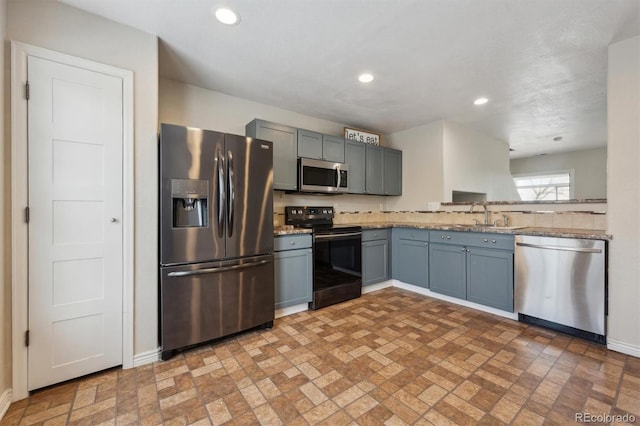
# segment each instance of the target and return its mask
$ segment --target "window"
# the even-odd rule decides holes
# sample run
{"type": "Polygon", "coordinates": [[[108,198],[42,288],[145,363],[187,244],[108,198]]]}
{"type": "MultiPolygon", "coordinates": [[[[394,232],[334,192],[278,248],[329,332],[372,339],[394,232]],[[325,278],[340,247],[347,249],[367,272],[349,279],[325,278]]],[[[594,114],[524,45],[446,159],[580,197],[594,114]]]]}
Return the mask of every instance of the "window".
{"type": "Polygon", "coordinates": [[[571,171],[566,171],[562,172],[558,172],[541,174],[515,175],[514,180],[515,184],[522,201],[549,201],[568,200],[572,198],[571,179],[572,175],[571,171]]]}

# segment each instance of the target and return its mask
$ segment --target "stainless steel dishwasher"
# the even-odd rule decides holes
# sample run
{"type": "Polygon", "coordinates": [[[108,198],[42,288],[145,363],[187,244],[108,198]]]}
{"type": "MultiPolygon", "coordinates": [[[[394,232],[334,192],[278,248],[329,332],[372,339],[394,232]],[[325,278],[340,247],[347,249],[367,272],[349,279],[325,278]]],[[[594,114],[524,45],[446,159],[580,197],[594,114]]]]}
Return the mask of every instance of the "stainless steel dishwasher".
{"type": "Polygon", "coordinates": [[[550,328],[603,344],[606,343],[605,317],[606,313],[606,241],[597,240],[528,236],[516,236],[515,261],[515,307],[521,321],[550,328]]]}

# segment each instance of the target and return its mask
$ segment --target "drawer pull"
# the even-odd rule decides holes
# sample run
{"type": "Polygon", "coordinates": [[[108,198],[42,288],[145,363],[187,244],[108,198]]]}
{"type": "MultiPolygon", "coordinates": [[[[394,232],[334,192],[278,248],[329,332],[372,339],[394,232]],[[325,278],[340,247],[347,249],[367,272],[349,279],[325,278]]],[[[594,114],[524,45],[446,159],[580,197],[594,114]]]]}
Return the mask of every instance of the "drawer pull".
{"type": "Polygon", "coordinates": [[[484,242],[488,242],[488,239],[486,238],[485,237],[484,242]]]}
{"type": "Polygon", "coordinates": [[[449,236],[445,237],[450,240],[452,238],[449,236]]]}
{"type": "Polygon", "coordinates": [[[441,239],[445,239],[445,236],[443,235],[442,234],[441,239]]]}
{"type": "Polygon", "coordinates": [[[496,241],[495,238],[494,240],[493,238],[492,243],[494,243],[495,245],[496,241]]]}
{"type": "Polygon", "coordinates": [[[290,244],[292,245],[296,245],[296,242],[295,241],[291,241],[290,244]]]}

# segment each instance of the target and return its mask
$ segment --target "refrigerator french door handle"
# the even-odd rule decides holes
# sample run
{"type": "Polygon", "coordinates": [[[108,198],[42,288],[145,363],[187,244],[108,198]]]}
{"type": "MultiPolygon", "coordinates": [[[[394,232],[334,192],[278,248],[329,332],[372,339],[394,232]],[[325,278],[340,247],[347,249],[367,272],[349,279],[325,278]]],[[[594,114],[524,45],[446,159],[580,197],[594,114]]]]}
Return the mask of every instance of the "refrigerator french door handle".
{"type": "Polygon", "coordinates": [[[217,153],[217,171],[216,169],[217,177],[217,199],[218,203],[217,208],[217,229],[218,237],[220,238],[224,237],[224,218],[226,198],[226,186],[225,182],[224,159],[220,154],[219,150],[217,153]]]}
{"type": "Polygon", "coordinates": [[[266,264],[271,261],[265,259],[256,262],[240,264],[236,265],[213,268],[206,268],[194,270],[186,271],[177,271],[168,273],[168,277],[183,277],[200,275],[225,272],[239,270],[254,267],[260,266],[266,264]]]}
{"type": "Polygon", "coordinates": [[[228,204],[227,225],[227,229],[228,237],[232,237],[233,234],[234,216],[235,192],[234,187],[234,179],[235,175],[233,161],[233,156],[231,151],[228,151],[227,156],[228,182],[228,189],[229,199],[228,204]]]}

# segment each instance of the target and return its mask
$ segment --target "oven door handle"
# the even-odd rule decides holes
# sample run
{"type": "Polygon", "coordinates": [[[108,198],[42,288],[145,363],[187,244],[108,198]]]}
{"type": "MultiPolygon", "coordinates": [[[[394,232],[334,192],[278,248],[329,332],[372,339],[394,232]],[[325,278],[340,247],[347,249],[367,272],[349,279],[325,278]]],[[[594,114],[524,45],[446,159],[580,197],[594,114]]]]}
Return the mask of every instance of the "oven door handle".
{"type": "Polygon", "coordinates": [[[360,236],[363,234],[360,232],[351,232],[353,233],[332,234],[315,235],[314,238],[317,239],[336,239],[344,237],[355,236],[360,236]]]}

